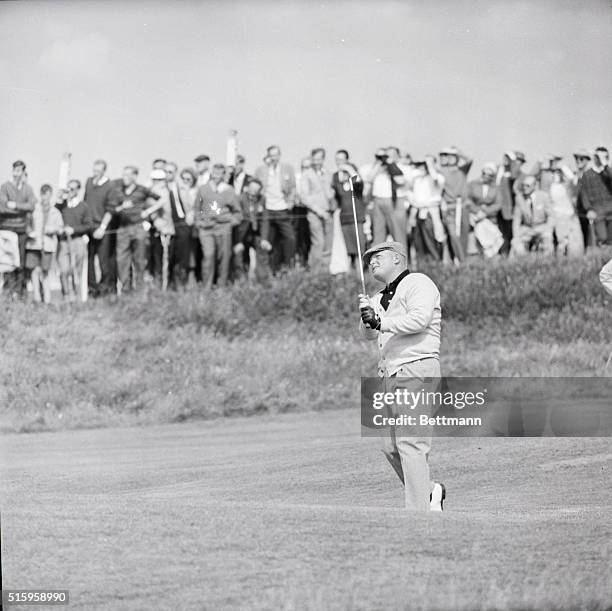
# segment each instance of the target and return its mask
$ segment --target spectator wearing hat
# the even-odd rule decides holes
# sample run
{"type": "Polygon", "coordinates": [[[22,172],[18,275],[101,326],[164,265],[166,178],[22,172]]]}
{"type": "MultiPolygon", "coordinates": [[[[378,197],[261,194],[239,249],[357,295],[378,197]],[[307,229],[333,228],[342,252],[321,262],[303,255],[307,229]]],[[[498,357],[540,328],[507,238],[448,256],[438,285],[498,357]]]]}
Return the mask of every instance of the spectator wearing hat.
{"type": "Polygon", "coordinates": [[[117,258],[118,274],[122,287],[122,291],[138,290],[142,287],[143,283],[146,260],[146,247],[147,235],[143,223],[158,207],[155,203],[161,197],[144,186],[137,183],[139,170],[134,166],[126,166],[123,171],[121,185],[117,187],[100,225],[93,234],[95,239],[99,239],[103,237],[112,218],[116,218],[117,226],[117,258]]]}
{"type": "Polygon", "coordinates": [[[198,156],[194,159],[195,169],[197,176],[197,186],[200,187],[208,183],[211,175],[210,170],[210,158],[207,154],[203,154],[198,156]]]}
{"type": "Polygon", "coordinates": [[[539,189],[548,193],[551,201],[551,212],[554,242],[559,254],[571,256],[579,256],[584,254],[584,241],[576,208],[576,180],[574,174],[569,167],[563,164],[561,155],[553,154],[537,161],[531,173],[537,178],[539,189]]]}
{"type": "Polygon", "coordinates": [[[291,165],[281,162],[281,150],[276,144],[267,148],[266,164],[258,167],[254,176],[263,184],[263,192],[269,214],[270,229],[269,240],[272,245],[271,266],[274,272],[283,267],[291,267],[294,263],[296,245],[295,228],[290,214],[295,202],[296,192],[296,182],[294,169],[291,165]]]}
{"type": "Polygon", "coordinates": [[[521,181],[520,192],[517,196],[513,222],[513,237],[511,251],[511,255],[522,255],[531,250],[539,251],[545,254],[551,254],[553,250],[553,231],[550,196],[544,191],[536,189],[536,177],[529,175],[521,181]]]}
{"type": "Polygon", "coordinates": [[[446,237],[446,233],[441,216],[442,193],[445,181],[444,177],[436,168],[433,156],[427,156],[422,160],[418,159],[413,162],[414,170],[407,194],[410,206],[408,216],[408,230],[417,255],[429,256],[441,261],[446,237]]]}
{"type": "Polygon", "coordinates": [[[524,175],[521,169],[526,160],[524,154],[519,151],[508,151],[503,154],[502,161],[499,167],[495,181],[500,208],[497,219],[497,224],[502,234],[504,241],[501,250],[501,254],[508,255],[510,251],[512,238],[512,230],[516,197],[520,183],[524,175]]]}
{"type": "Polygon", "coordinates": [[[389,149],[397,150],[397,147],[379,148],[375,154],[375,159],[373,163],[365,166],[359,171],[364,181],[364,200],[369,203],[370,215],[372,220],[373,242],[384,242],[390,234],[396,242],[407,244],[407,214],[405,206],[402,202],[398,202],[398,189],[406,184],[406,178],[395,159],[394,155],[390,158],[389,149]]]}
{"type": "Polygon", "coordinates": [[[216,163],[212,168],[210,180],[204,185],[198,188],[195,201],[195,220],[198,228],[203,254],[202,273],[204,286],[209,289],[213,286],[216,277],[216,286],[223,286],[227,284],[232,253],[232,228],[241,222],[241,211],[239,202],[234,190],[224,181],[225,169],[224,164],[216,163]]]}
{"type": "Polygon", "coordinates": [[[594,152],[592,166],[584,172],[581,181],[580,195],[582,205],[585,209],[587,218],[593,227],[594,238],[597,245],[612,244],[612,177],[609,152],[605,147],[597,147],[594,152]]]}
{"type": "Polygon", "coordinates": [[[60,273],[60,278],[63,296],[71,300],[81,300],[81,282],[87,246],[84,240],[84,236],[89,234],[95,226],[89,205],[80,197],[81,185],[79,180],[73,179],[68,182],[68,190],[59,199],[55,206],[61,214],[63,225],[63,229],[58,236],[57,260],[60,273]]]}
{"type": "Polygon", "coordinates": [[[482,168],[481,177],[468,183],[466,193],[466,209],[469,214],[470,223],[474,228],[475,237],[480,251],[491,257],[496,254],[503,244],[503,239],[497,225],[498,221],[498,215],[501,209],[501,204],[497,194],[497,187],[495,183],[497,172],[497,166],[492,162],[486,162],[482,168]]]}
{"type": "Polygon", "coordinates": [[[25,261],[29,214],[33,212],[37,200],[31,187],[27,183],[26,164],[20,160],[16,160],[12,166],[12,180],[6,182],[0,186],[0,230],[15,234],[17,241],[19,253],[19,265],[14,271],[6,273],[4,286],[11,294],[15,293],[22,297],[26,295],[27,277],[25,265],[25,261]]]}
{"type": "MultiPolygon", "coordinates": [[[[116,240],[117,219],[111,219],[105,232],[98,240],[90,233],[87,246],[88,250],[88,286],[89,294],[94,297],[116,293],[117,287],[116,240]],[[100,270],[100,279],[97,278],[96,259],[100,270]]],[[[107,174],[107,162],[99,158],[93,164],[92,176],[87,179],[85,186],[84,201],[90,212],[93,226],[98,227],[101,223],[105,213],[112,205],[111,201],[116,189],[121,181],[110,180],[107,174]]]]}
{"type": "Polygon", "coordinates": [[[440,151],[439,156],[440,171],[445,179],[443,194],[442,213],[446,226],[448,238],[448,245],[452,256],[455,261],[463,261],[467,254],[468,238],[470,228],[468,212],[465,208],[467,189],[467,176],[473,163],[472,159],[463,153],[455,146],[450,146],[440,151]]]}
{"type": "MultiPolygon", "coordinates": [[[[385,392],[393,393],[397,390],[431,392],[437,392],[441,379],[439,356],[440,352],[441,314],[439,290],[429,277],[421,273],[410,273],[407,267],[407,257],[404,245],[396,242],[384,242],[371,247],[363,256],[364,263],[368,265],[375,279],[387,285],[371,299],[364,295],[359,295],[359,305],[361,313],[360,332],[368,340],[377,341],[379,352],[378,372],[385,392]]],[[[405,507],[409,510],[441,509],[444,498],[443,486],[430,480],[428,458],[431,447],[431,429],[418,434],[403,427],[392,427],[390,437],[385,438],[383,452],[404,485],[405,507]]],[[[404,415],[407,408],[411,414],[431,414],[431,407],[428,403],[409,406],[390,406],[392,416],[404,415]]]]}
{"type": "Polygon", "coordinates": [[[324,148],[316,148],[311,151],[311,166],[302,172],[301,179],[301,200],[307,209],[307,217],[310,235],[310,251],[308,260],[311,270],[324,265],[331,252],[332,228],[331,210],[333,209],[334,193],[332,187],[332,177],[324,166],[326,154],[324,148]]]}

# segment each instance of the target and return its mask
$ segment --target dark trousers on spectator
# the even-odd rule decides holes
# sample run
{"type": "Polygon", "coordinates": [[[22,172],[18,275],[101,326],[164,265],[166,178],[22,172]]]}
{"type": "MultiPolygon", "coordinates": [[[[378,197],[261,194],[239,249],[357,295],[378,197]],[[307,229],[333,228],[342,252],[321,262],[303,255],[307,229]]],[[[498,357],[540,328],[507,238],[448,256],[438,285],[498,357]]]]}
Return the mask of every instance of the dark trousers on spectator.
{"type": "Polygon", "coordinates": [[[596,239],[598,245],[608,245],[612,244],[612,215],[610,215],[605,218],[599,218],[594,221],[594,228],[596,239]]]}
{"type": "Polygon", "coordinates": [[[272,210],[268,212],[269,216],[269,241],[273,247],[271,265],[273,272],[282,267],[292,266],[294,261],[296,243],[295,234],[290,211],[286,210],[276,211],[272,210]]]}
{"type": "Polygon", "coordinates": [[[175,223],[175,233],[170,242],[169,262],[170,284],[174,289],[187,284],[190,266],[191,246],[191,239],[192,227],[184,223],[175,223]]]}
{"type": "Polygon", "coordinates": [[[411,233],[411,241],[414,245],[417,255],[424,256],[430,256],[438,261],[442,259],[443,243],[437,241],[435,237],[433,222],[429,215],[423,219],[417,219],[416,224],[411,233]]]}
{"type": "Polygon", "coordinates": [[[394,203],[391,198],[381,198],[375,197],[371,213],[373,228],[373,240],[374,244],[386,241],[388,234],[391,234],[394,240],[400,243],[407,249],[407,212],[404,202],[401,198],[394,203]]]}
{"type": "Polygon", "coordinates": [[[88,281],[89,293],[93,296],[116,293],[117,287],[116,237],[115,232],[106,234],[101,240],[96,240],[90,234],[88,245],[88,281]],[[96,279],[95,257],[98,258],[101,274],[100,281],[96,279]]]}
{"type": "Polygon", "coordinates": [[[504,242],[500,250],[500,254],[507,255],[509,254],[512,240],[513,236],[512,231],[512,220],[505,220],[499,212],[497,218],[497,223],[500,231],[502,235],[504,242]]]}
{"type": "Polygon", "coordinates": [[[466,204],[461,204],[461,212],[459,212],[459,204],[450,204],[446,212],[443,216],[443,220],[448,236],[448,245],[450,252],[452,258],[462,262],[466,258],[467,254],[468,237],[470,229],[469,218],[469,214],[466,204]]]}
{"type": "Polygon", "coordinates": [[[196,283],[202,283],[202,259],[203,261],[202,248],[199,236],[199,230],[195,227],[191,227],[192,230],[190,240],[190,271],[194,271],[193,272],[196,283]]]}
{"type": "Polygon", "coordinates": [[[226,286],[228,279],[229,269],[232,253],[232,228],[229,222],[213,228],[206,228],[200,229],[199,233],[203,256],[202,265],[202,281],[206,289],[210,289],[213,285],[216,275],[216,284],[219,286],[226,286]]]}
{"type": "Polygon", "coordinates": [[[311,244],[309,223],[307,217],[308,209],[304,206],[295,206],[292,210],[292,220],[296,242],[296,261],[303,267],[307,266],[311,244]]]}
{"type": "Polygon", "coordinates": [[[128,291],[132,288],[137,289],[141,288],[143,283],[145,264],[146,264],[145,251],[147,234],[141,222],[119,227],[117,231],[117,244],[116,249],[117,263],[119,279],[122,284],[122,291],[128,291]],[[132,278],[133,285],[129,282],[132,278]],[[133,267],[133,277],[131,274],[133,267]]]}
{"type": "Polygon", "coordinates": [[[260,244],[261,240],[259,234],[251,228],[247,233],[242,242],[244,249],[243,251],[234,255],[234,267],[236,271],[236,277],[240,278],[248,275],[251,261],[251,248],[255,253],[255,276],[258,282],[262,282],[268,279],[270,275],[269,258],[269,253],[262,249],[260,244]]]}
{"type": "Polygon", "coordinates": [[[28,273],[25,266],[27,233],[17,233],[20,266],[11,272],[5,273],[4,278],[4,289],[10,294],[16,293],[19,297],[24,297],[27,289],[28,273]]]}
{"type": "Polygon", "coordinates": [[[171,236],[161,235],[156,231],[151,232],[150,243],[150,258],[148,262],[148,270],[151,274],[159,287],[163,287],[163,274],[166,273],[169,277],[170,269],[170,247],[169,247],[171,236]],[[168,267],[164,272],[164,248],[166,248],[166,254],[168,267]]]}

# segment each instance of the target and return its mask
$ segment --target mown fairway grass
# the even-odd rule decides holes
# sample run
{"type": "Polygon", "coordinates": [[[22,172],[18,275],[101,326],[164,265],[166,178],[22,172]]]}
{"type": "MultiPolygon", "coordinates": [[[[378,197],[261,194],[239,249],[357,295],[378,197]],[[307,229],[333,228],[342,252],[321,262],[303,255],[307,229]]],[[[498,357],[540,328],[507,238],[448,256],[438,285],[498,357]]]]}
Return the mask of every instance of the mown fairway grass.
{"type": "MultiPolygon", "coordinates": [[[[208,294],[198,290],[178,294],[153,292],[123,298],[117,303],[99,301],[77,306],[58,304],[50,307],[5,303],[0,326],[3,383],[0,389],[0,428],[5,431],[27,431],[187,421],[229,416],[341,408],[358,404],[360,376],[375,374],[376,346],[361,341],[356,332],[358,316],[356,309],[357,280],[296,272],[265,287],[242,284],[208,294]]],[[[462,268],[438,267],[427,269],[441,288],[444,320],[442,356],[443,373],[452,376],[589,376],[612,375],[612,365],[605,367],[612,347],[612,299],[606,296],[597,279],[599,268],[612,253],[599,251],[582,260],[533,259],[492,263],[476,262],[462,268]]]]}
{"type": "Polygon", "coordinates": [[[380,453],[377,439],[359,439],[359,416],[356,409],[229,419],[177,425],[4,436],[1,466],[4,587],[8,588],[69,588],[74,610],[222,610],[226,609],[347,610],[577,610],[604,611],[612,600],[612,521],[610,517],[612,449],[609,439],[435,439],[431,459],[432,473],[447,484],[448,500],[444,514],[406,514],[399,482],[380,453]]]}

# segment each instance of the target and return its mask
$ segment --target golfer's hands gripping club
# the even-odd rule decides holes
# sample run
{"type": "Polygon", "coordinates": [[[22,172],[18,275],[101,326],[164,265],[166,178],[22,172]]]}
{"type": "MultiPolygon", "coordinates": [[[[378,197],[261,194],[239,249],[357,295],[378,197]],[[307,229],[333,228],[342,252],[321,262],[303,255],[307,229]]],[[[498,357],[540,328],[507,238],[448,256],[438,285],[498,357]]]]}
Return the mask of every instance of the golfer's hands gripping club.
{"type": "Polygon", "coordinates": [[[373,308],[367,295],[361,294],[359,296],[359,304],[362,322],[367,328],[379,330],[381,325],[381,320],[373,308]]]}

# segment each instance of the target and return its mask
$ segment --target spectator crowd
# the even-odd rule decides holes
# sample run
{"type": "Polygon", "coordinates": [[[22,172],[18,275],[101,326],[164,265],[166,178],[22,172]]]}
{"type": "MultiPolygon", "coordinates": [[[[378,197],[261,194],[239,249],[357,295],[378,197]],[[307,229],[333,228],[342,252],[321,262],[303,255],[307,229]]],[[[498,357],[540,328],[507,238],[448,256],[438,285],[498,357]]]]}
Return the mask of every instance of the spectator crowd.
{"type": "Polygon", "coordinates": [[[29,282],[34,301],[50,301],[49,271],[56,266],[65,299],[80,299],[85,292],[94,297],[141,289],[147,282],[174,289],[197,283],[208,289],[247,276],[261,281],[290,267],[343,273],[358,270],[358,250],[390,238],[405,245],[413,266],[424,257],[459,265],[470,256],[490,258],[521,256],[530,251],[561,256],[581,256],[587,247],[612,243],[612,172],[607,148],[575,151],[571,168],[560,155],[549,155],[527,168],[527,157],[520,151],[505,151],[500,163],[486,162],[475,179],[468,179],[473,160],[456,147],[443,148],[437,156],[414,158],[393,146],[377,149],[370,163],[357,167],[345,149],[336,150],[333,171],[322,148],[315,148],[302,161],[298,172],[282,159],[280,146],[269,146],[261,165],[248,174],[244,157],[236,154],[233,166],[212,162],[207,154],[196,156],[191,167],[180,169],[175,162],[156,158],[144,178],[134,165],[125,166],[120,179],[109,178],[105,160],[94,161],[91,175],[84,183],[72,178],[63,189],[44,184],[35,193],[28,178],[26,164],[20,160],[13,163],[11,179],[0,186],[0,271],[4,293],[25,298],[29,282]]]}

